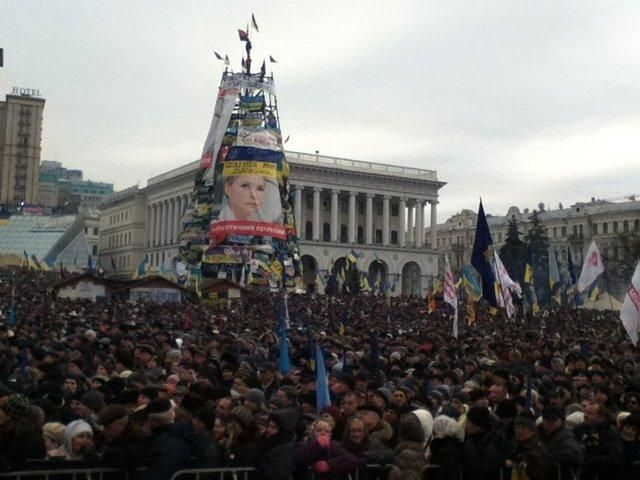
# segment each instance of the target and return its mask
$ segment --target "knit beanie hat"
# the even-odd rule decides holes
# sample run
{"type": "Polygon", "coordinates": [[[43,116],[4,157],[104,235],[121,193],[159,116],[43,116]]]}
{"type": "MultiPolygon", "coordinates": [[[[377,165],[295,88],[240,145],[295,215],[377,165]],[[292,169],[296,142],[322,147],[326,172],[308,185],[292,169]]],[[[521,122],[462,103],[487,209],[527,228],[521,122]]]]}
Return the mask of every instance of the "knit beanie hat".
{"type": "Polygon", "coordinates": [[[514,427],[517,426],[525,427],[530,430],[535,431],[535,420],[532,415],[525,413],[527,412],[522,412],[515,417],[514,423],[514,427]]]}
{"type": "Polygon", "coordinates": [[[83,433],[90,433],[93,437],[93,431],[90,425],[86,421],[82,420],[76,420],[66,425],[65,436],[65,444],[70,445],[72,440],[77,436],[83,433]]]}
{"type": "Polygon", "coordinates": [[[235,420],[245,429],[249,427],[254,422],[253,415],[250,409],[244,406],[236,406],[231,412],[228,418],[230,420],[235,420]]]}
{"type": "Polygon", "coordinates": [[[260,389],[251,388],[245,396],[245,400],[260,407],[264,404],[265,398],[264,394],[260,389]]]}
{"type": "Polygon", "coordinates": [[[24,417],[28,415],[29,411],[29,404],[28,400],[24,395],[20,394],[12,394],[8,399],[6,405],[4,409],[7,415],[15,419],[20,417],[24,417]]]}
{"type": "Polygon", "coordinates": [[[105,398],[103,393],[97,390],[90,390],[81,397],[81,403],[85,405],[94,412],[100,412],[105,406],[105,398]]]}
{"type": "Polygon", "coordinates": [[[103,408],[100,412],[97,419],[97,423],[103,426],[107,426],[118,420],[119,420],[127,416],[129,412],[124,406],[117,404],[107,405],[104,409],[103,408]]]}

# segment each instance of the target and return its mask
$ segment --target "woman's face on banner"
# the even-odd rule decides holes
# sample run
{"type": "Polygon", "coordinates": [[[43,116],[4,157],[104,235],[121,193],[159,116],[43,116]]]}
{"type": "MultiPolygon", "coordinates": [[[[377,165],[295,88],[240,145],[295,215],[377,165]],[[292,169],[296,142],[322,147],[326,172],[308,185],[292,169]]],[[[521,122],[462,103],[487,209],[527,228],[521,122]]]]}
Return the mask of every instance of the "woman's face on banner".
{"type": "Polygon", "coordinates": [[[225,193],[228,199],[229,205],[237,220],[248,220],[249,216],[259,211],[264,202],[266,191],[266,180],[261,175],[242,175],[231,177],[225,185],[225,193]]]}

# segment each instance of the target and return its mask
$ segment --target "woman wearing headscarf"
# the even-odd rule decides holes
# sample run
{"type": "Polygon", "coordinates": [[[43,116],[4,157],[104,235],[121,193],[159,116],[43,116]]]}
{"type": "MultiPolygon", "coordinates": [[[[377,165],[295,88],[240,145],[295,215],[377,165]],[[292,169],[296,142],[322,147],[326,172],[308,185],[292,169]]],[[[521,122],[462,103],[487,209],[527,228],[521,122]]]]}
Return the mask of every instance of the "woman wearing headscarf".
{"type": "Polygon", "coordinates": [[[458,480],[461,478],[464,455],[464,428],[453,419],[444,415],[440,415],[434,419],[433,426],[433,438],[430,444],[430,449],[429,464],[436,465],[440,468],[430,471],[429,479],[446,480],[458,480]]]}
{"type": "Polygon", "coordinates": [[[419,480],[426,463],[426,445],[430,438],[432,432],[433,420],[431,414],[425,410],[415,410],[402,418],[399,425],[398,442],[394,450],[395,459],[394,464],[389,476],[389,480],[419,480]]]}
{"type": "Polygon", "coordinates": [[[261,478],[268,480],[290,480],[294,469],[294,464],[293,457],[294,453],[295,427],[289,420],[284,412],[277,411],[269,415],[266,430],[259,440],[261,454],[255,469],[260,472],[261,478]]]}

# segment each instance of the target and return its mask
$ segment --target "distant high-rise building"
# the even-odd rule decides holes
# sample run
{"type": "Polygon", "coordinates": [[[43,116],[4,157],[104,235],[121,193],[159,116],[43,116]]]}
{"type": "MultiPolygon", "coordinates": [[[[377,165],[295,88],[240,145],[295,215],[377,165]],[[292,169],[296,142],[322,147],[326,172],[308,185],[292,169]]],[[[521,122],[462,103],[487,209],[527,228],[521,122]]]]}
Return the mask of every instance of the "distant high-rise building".
{"type": "Polygon", "coordinates": [[[6,95],[6,100],[0,103],[0,205],[17,205],[23,202],[30,204],[37,203],[39,176],[39,167],[41,152],[42,124],[45,99],[26,93],[6,95]]]}

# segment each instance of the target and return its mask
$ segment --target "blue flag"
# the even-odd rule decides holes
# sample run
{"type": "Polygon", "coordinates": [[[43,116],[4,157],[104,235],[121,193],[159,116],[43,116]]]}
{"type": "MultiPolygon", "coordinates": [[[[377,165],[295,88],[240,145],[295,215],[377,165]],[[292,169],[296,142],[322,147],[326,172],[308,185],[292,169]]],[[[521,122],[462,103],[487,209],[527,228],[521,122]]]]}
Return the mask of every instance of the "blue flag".
{"type": "Polygon", "coordinates": [[[93,260],[91,256],[92,255],[89,255],[87,261],[87,268],[89,272],[93,272],[94,269],[93,260]]]}
{"type": "MultiPolygon", "coordinates": [[[[291,368],[288,347],[288,337],[287,333],[288,325],[288,319],[282,313],[279,317],[278,324],[279,350],[279,369],[280,373],[284,374],[288,373],[291,368]]],[[[285,304],[286,306],[286,299],[285,304]]]]}
{"type": "Polygon", "coordinates": [[[316,394],[317,412],[319,414],[324,411],[325,408],[331,406],[331,400],[329,392],[328,379],[323,355],[320,347],[316,345],[315,355],[316,359],[316,386],[317,390],[316,394]]]}
{"type": "Polygon", "coordinates": [[[15,307],[12,302],[12,304],[9,308],[7,319],[7,325],[10,326],[14,326],[17,324],[17,320],[16,316],[15,307]]]}
{"type": "Polygon", "coordinates": [[[490,248],[493,244],[491,235],[483,207],[482,201],[480,201],[474,242],[471,259],[471,263],[478,272],[482,280],[482,284],[483,298],[488,301],[491,306],[497,306],[495,291],[495,278],[492,267],[491,262],[493,255],[490,248]]]}

